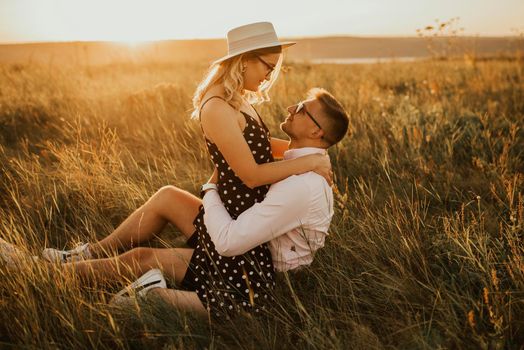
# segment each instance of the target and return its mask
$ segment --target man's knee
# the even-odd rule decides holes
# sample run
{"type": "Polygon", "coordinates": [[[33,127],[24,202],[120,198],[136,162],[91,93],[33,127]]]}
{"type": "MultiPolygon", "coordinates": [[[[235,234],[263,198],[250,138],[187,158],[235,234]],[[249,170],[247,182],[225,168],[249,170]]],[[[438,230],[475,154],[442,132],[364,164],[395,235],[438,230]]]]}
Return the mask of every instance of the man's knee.
{"type": "Polygon", "coordinates": [[[151,196],[143,208],[153,212],[158,215],[163,216],[163,210],[167,207],[172,206],[174,202],[176,204],[178,193],[181,190],[174,186],[171,185],[160,188],[153,196],[151,196]]]}
{"type": "Polygon", "coordinates": [[[163,203],[171,203],[176,202],[182,191],[182,190],[176,187],[176,186],[169,185],[163,187],[158,190],[152,198],[156,201],[154,202],[163,203]]]}

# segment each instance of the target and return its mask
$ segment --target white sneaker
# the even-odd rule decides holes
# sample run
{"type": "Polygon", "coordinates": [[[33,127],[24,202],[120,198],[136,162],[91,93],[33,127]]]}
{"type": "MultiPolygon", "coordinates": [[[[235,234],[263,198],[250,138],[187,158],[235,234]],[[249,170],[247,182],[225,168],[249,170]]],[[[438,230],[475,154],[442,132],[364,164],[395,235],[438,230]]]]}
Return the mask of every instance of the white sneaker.
{"type": "Polygon", "coordinates": [[[75,248],[71,250],[60,250],[53,248],[47,248],[42,251],[42,257],[50,262],[57,262],[62,263],[75,262],[92,259],[92,255],[89,249],[89,243],[81,244],[75,248]]]}
{"type": "Polygon", "coordinates": [[[132,283],[123,289],[119,292],[112,298],[111,303],[118,303],[123,299],[127,299],[132,296],[145,297],[150,290],[157,288],[167,288],[167,284],[165,279],[162,273],[159,269],[152,269],[147,272],[132,283]]]}

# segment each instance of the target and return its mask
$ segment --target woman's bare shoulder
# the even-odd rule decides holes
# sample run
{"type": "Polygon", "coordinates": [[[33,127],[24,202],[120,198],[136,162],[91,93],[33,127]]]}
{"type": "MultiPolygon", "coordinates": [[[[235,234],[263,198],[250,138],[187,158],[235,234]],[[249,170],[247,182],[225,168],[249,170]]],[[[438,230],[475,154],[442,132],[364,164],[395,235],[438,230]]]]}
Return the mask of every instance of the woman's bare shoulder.
{"type": "MultiPolygon", "coordinates": [[[[227,130],[231,131],[236,128],[243,129],[245,121],[242,120],[240,112],[236,110],[226,101],[222,98],[213,98],[213,96],[217,96],[222,97],[222,96],[209,94],[211,95],[205,97],[209,100],[201,107],[200,114],[200,120],[206,136],[212,143],[216,133],[223,133],[227,130]]],[[[203,99],[204,103],[207,100],[203,99]]]]}
{"type": "Polygon", "coordinates": [[[219,98],[215,98],[214,99],[212,95],[205,104],[201,107],[200,114],[201,121],[218,118],[221,119],[228,117],[235,118],[237,113],[232,106],[223,99],[219,98]]]}

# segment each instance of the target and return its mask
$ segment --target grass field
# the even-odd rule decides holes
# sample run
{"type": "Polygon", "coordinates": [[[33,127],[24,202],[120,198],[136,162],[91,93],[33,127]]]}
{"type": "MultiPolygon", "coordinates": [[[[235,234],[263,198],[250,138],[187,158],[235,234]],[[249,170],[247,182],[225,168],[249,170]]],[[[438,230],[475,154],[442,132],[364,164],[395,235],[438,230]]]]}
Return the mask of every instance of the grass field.
{"type": "MultiPolygon", "coordinates": [[[[278,277],[275,310],[259,318],[241,317],[226,324],[209,324],[167,308],[158,300],[146,301],[126,310],[107,306],[108,297],[119,285],[82,285],[76,276],[51,273],[39,263],[28,264],[17,274],[0,265],[0,344],[35,348],[131,348],[356,349],[461,349],[522,349],[524,336],[524,60],[432,61],[367,65],[289,65],[272,91],[272,102],[258,109],[275,136],[284,136],[278,127],[286,106],[303,98],[308,87],[323,86],[341,100],[351,115],[351,136],[330,152],[336,177],[336,212],[326,244],[308,271],[278,277]]],[[[105,236],[159,188],[170,183],[195,193],[212,169],[198,123],[189,120],[192,93],[205,68],[205,64],[61,66],[0,65],[0,236],[35,255],[45,246],[63,247],[105,236]]],[[[175,229],[168,229],[151,244],[158,246],[183,244],[175,229]]]]}

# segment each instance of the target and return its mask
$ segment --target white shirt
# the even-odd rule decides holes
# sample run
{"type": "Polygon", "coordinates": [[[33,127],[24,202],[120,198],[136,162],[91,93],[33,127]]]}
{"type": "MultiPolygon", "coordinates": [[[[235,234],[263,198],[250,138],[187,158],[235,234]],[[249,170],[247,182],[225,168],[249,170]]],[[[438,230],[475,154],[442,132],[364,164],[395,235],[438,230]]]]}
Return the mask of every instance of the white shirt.
{"type": "MultiPolygon", "coordinates": [[[[261,244],[268,242],[276,271],[285,271],[311,264],[316,251],[323,246],[333,213],[333,196],[331,188],[323,177],[313,172],[309,172],[299,175],[291,176],[270,186],[269,190],[264,200],[243,212],[237,219],[233,220],[225,208],[217,191],[208,191],[203,198],[204,214],[204,221],[208,231],[218,253],[225,256],[233,256],[240,255],[261,244]]],[[[327,152],[326,150],[312,147],[301,148],[289,150],[284,153],[284,159],[291,159],[310,154],[327,152]]]]}

